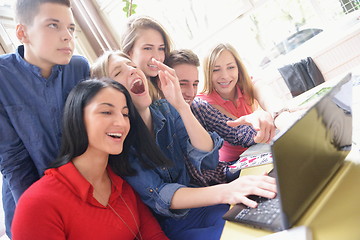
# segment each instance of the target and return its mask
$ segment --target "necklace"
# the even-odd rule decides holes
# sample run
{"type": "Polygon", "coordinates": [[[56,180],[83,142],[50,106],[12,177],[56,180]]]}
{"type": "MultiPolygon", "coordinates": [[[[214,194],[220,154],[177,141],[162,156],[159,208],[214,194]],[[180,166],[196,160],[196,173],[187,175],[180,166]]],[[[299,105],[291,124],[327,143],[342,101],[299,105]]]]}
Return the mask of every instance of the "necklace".
{"type": "Polygon", "coordinates": [[[109,203],[107,205],[114,213],[117,217],[118,216],[121,220],[127,227],[132,233],[135,237],[135,239],[139,240],[143,240],[140,230],[139,226],[138,225],[135,217],[133,213],[128,205],[122,196],[121,194],[120,197],[127,208],[131,214],[134,221],[139,234],[139,237],[137,236],[126,222],[115,210],[109,203]]]}
{"type": "MultiPolygon", "coordinates": [[[[137,229],[138,231],[139,236],[135,233],[127,223],[116,211],[110,204],[108,201],[107,205],[112,212],[120,219],[134,236],[136,240],[143,240],[140,230],[139,225],[138,225],[135,217],[133,213],[128,205],[122,196],[121,194],[120,197],[127,208],[131,214],[134,221],[137,229]]],[[[99,192],[97,192],[95,188],[93,188],[96,193],[99,194],[99,192]]]]}

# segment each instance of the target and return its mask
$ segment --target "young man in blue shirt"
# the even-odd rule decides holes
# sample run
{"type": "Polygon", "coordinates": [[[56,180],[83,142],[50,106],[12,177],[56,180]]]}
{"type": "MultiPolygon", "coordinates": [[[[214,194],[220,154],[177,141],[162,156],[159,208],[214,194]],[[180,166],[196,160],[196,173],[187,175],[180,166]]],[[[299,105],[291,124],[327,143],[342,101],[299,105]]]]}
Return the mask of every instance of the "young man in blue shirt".
{"type": "Polygon", "coordinates": [[[11,237],[10,227],[15,207],[20,196],[30,185],[41,177],[44,171],[57,156],[60,145],[61,131],[61,122],[63,106],[69,92],[77,83],[88,78],[90,73],[88,61],[80,56],[73,56],[75,23],[70,7],[70,0],[18,0],[16,4],[16,18],[18,22],[16,29],[17,38],[23,43],[14,53],[0,56],[0,167],[3,178],[3,201],[7,236],[11,237]]]}

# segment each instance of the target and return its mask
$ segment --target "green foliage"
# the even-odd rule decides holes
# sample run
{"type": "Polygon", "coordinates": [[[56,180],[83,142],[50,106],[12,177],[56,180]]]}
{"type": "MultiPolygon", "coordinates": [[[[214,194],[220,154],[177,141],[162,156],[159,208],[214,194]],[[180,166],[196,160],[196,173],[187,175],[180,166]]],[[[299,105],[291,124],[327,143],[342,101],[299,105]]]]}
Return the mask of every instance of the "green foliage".
{"type": "Polygon", "coordinates": [[[133,0],[122,0],[122,2],[125,2],[125,7],[123,9],[124,13],[125,11],[126,17],[130,17],[132,15],[136,13],[135,10],[137,6],[136,4],[133,4],[133,0]]]}

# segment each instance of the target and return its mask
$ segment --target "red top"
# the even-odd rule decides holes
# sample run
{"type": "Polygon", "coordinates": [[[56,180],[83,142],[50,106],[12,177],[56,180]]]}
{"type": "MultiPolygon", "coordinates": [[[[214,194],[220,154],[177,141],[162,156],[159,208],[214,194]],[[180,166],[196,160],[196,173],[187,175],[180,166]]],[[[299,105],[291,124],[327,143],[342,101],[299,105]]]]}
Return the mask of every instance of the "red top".
{"type": "MultiPolygon", "coordinates": [[[[224,100],[215,90],[209,94],[198,94],[197,96],[206,101],[212,105],[218,105],[224,108],[228,112],[233,115],[239,118],[240,117],[249,114],[253,112],[251,105],[247,104],[246,98],[241,92],[240,88],[236,85],[237,94],[238,98],[236,100],[236,107],[233,102],[229,100],[224,100]]],[[[237,160],[240,154],[244,152],[247,148],[240,146],[239,145],[235,146],[226,141],[225,140],[222,147],[219,151],[219,160],[227,162],[237,160]]]]}
{"type": "Polygon", "coordinates": [[[34,240],[45,239],[49,240],[62,239],[74,240],[85,239],[117,240],[122,239],[135,239],[134,234],[129,230],[129,226],[139,237],[138,231],[131,213],[120,197],[121,195],[131,210],[140,228],[140,232],[143,239],[168,239],[162,231],[158,223],[146,205],[144,205],[138,196],[133,190],[128,183],[118,176],[108,167],[108,173],[112,183],[112,189],[109,203],[122,218],[124,219],[128,226],[108,207],[102,206],[93,196],[93,187],[78,171],[71,162],[57,168],[45,171],[45,176],[33,184],[20,198],[16,209],[12,226],[12,240],[34,240]]]}

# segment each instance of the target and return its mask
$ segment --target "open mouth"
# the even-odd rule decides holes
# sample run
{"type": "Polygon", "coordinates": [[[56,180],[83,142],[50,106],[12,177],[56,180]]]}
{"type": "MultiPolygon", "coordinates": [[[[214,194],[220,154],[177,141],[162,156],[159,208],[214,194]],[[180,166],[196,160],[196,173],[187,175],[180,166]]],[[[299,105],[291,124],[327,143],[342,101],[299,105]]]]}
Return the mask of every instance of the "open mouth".
{"type": "Polygon", "coordinates": [[[107,133],[107,135],[111,137],[116,139],[120,139],[122,136],[122,134],[120,133],[107,133]]]}
{"type": "Polygon", "coordinates": [[[138,80],[135,80],[131,87],[130,91],[135,94],[140,94],[144,92],[145,91],[145,87],[143,82],[139,79],[136,79],[138,80]]]}

